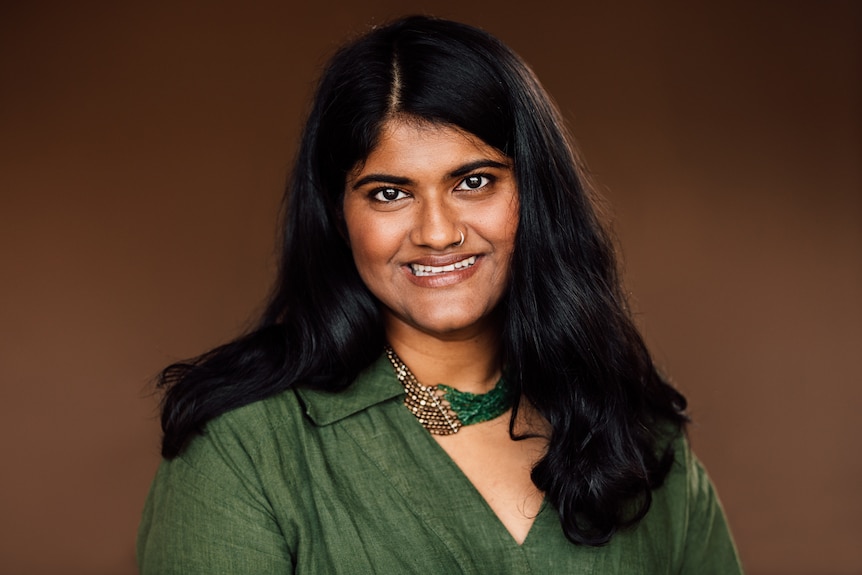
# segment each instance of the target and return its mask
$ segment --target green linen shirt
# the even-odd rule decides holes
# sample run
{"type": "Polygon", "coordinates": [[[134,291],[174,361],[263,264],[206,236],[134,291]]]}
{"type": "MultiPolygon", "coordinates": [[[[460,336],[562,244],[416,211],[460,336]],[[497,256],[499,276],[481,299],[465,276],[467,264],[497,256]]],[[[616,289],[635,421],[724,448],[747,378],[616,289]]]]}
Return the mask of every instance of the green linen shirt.
{"type": "Polygon", "coordinates": [[[545,503],[522,545],[518,545],[473,485],[403,405],[403,391],[384,355],[358,378],[350,388],[337,394],[298,388],[235,410],[210,422],[204,435],[195,439],[181,456],[161,463],[145,505],[136,544],[141,575],[204,574],[431,574],[663,574],[732,575],[742,572],[717,496],[705,472],[681,437],[678,441],[674,466],[664,485],[655,492],[650,512],[636,527],[619,533],[604,547],[575,546],[564,537],[555,508],[545,503]]]}

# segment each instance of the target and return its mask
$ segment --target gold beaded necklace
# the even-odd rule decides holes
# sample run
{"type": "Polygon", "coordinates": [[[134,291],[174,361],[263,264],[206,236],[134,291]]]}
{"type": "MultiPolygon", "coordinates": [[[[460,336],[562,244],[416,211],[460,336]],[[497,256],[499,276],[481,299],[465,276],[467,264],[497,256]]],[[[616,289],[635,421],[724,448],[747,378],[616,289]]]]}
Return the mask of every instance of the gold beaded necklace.
{"type": "Polygon", "coordinates": [[[394,369],[396,377],[405,389],[405,405],[430,433],[436,435],[450,435],[458,432],[463,425],[469,425],[494,419],[507,411],[512,405],[514,397],[514,390],[502,376],[493,389],[485,394],[477,394],[461,391],[443,384],[428,386],[421,384],[388,344],[385,348],[386,354],[394,369]]]}

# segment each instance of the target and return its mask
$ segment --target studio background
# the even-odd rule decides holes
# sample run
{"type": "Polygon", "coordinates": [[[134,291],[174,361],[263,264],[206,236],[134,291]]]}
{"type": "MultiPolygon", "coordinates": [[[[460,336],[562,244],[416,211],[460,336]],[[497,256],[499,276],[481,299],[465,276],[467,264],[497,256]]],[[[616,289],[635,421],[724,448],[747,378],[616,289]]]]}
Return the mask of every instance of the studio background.
{"type": "Polygon", "coordinates": [[[0,448],[0,573],[133,575],[135,533],[143,500],[157,465],[159,432],[151,380],[166,363],[198,354],[235,336],[258,310],[273,277],[277,207],[315,78],[325,58],[348,36],[403,13],[422,12],[467,21],[498,35],[530,63],[562,109],[598,184],[608,199],[637,318],[658,361],[690,399],[693,444],[717,485],[749,575],[862,573],[862,417],[862,3],[853,0],[534,2],[471,3],[453,0],[368,0],[356,3],[318,2],[3,2],[0,6],[0,448]]]}

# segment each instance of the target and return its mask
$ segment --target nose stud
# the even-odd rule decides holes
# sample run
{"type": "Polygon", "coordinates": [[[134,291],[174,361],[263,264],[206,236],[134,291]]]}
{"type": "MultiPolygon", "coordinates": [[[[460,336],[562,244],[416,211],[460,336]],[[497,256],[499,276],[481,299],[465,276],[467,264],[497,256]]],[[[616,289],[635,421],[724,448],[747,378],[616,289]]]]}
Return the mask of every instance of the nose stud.
{"type": "Polygon", "coordinates": [[[460,242],[456,243],[455,245],[458,247],[462,246],[465,240],[465,237],[463,232],[459,230],[460,238],[460,242]]]}

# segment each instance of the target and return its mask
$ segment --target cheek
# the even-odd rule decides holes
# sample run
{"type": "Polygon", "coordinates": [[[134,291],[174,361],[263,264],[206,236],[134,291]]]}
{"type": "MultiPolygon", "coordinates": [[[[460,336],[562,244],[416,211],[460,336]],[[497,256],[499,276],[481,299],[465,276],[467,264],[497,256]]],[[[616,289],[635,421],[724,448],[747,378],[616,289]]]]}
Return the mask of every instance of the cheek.
{"type": "Polygon", "coordinates": [[[386,226],[378,222],[366,221],[359,225],[351,225],[348,220],[348,236],[355,265],[366,284],[372,282],[381,275],[382,271],[392,260],[398,248],[399,243],[396,235],[387,230],[386,226]]]}
{"type": "Polygon", "coordinates": [[[354,230],[349,230],[350,245],[355,264],[361,275],[365,277],[365,269],[374,261],[375,245],[373,234],[369,234],[362,231],[358,231],[354,230]]]}
{"type": "Polygon", "coordinates": [[[512,206],[508,206],[501,218],[500,232],[498,240],[498,244],[501,248],[501,255],[505,259],[504,270],[504,277],[508,278],[510,273],[511,261],[515,246],[517,233],[519,222],[519,207],[516,200],[512,206]]]}
{"type": "Polygon", "coordinates": [[[373,223],[369,221],[351,198],[346,198],[344,204],[344,225],[349,246],[356,266],[361,276],[365,277],[364,269],[374,258],[375,247],[376,243],[373,223]]]}
{"type": "Polygon", "coordinates": [[[494,230],[495,242],[502,249],[510,252],[513,251],[519,222],[519,208],[517,200],[513,201],[502,206],[496,211],[490,224],[494,230]]]}

